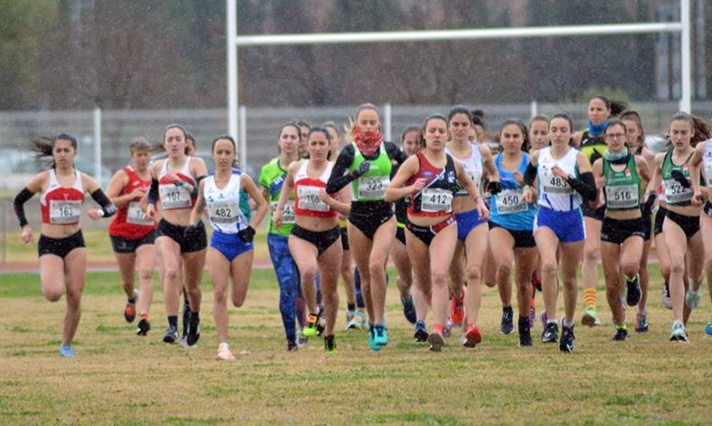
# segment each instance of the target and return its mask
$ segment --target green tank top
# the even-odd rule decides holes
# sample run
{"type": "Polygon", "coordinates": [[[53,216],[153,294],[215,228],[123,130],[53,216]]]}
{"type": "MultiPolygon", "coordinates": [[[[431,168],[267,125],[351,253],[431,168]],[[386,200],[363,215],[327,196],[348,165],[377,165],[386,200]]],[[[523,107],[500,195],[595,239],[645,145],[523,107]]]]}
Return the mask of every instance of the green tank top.
{"type": "MultiPolygon", "coordinates": [[[[380,144],[378,157],[374,160],[368,160],[370,163],[369,171],[362,176],[352,182],[352,201],[383,201],[385,191],[390,183],[390,176],[392,167],[392,163],[386,152],[385,143],[380,144]]],[[[358,168],[366,159],[358,149],[355,143],[352,143],[355,153],[354,160],[349,169],[352,172],[358,168]]]]}
{"type": "Polygon", "coordinates": [[[282,187],[288,171],[281,168],[279,164],[280,157],[277,157],[264,166],[261,170],[259,180],[259,184],[264,188],[268,190],[269,195],[268,200],[271,204],[269,219],[269,233],[281,235],[287,237],[290,235],[295,221],[293,201],[294,197],[291,193],[289,200],[285,205],[283,212],[283,223],[280,229],[275,228],[272,221],[272,217],[281,193],[282,187]]]}
{"type": "Polygon", "coordinates": [[[590,137],[588,128],[582,133],[581,143],[579,147],[580,151],[584,154],[591,164],[593,164],[597,158],[602,158],[603,154],[608,148],[605,142],[602,137],[590,137]]]}
{"type": "Polygon", "coordinates": [[[629,155],[629,160],[623,169],[619,171],[614,170],[609,161],[603,159],[603,175],[605,179],[604,196],[606,204],[606,209],[612,211],[629,210],[639,208],[642,183],[637,171],[634,155],[629,155]]]}
{"type": "Polygon", "coordinates": [[[689,171],[689,163],[694,151],[686,158],[682,165],[675,165],[672,160],[672,155],[673,151],[669,151],[665,156],[662,166],[662,176],[664,192],[668,205],[679,206],[687,206],[691,205],[691,201],[693,194],[692,188],[685,188],[672,177],[672,171],[678,170],[689,180],[690,176],[689,171]]]}

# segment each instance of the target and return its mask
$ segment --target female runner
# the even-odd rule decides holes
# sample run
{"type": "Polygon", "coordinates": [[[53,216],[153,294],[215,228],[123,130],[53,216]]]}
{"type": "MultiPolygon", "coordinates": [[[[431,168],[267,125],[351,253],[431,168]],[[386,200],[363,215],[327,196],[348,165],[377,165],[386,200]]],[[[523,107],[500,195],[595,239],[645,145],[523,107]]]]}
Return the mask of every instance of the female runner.
{"type": "Polygon", "coordinates": [[[58,302],[66,288],[66,309],[63,322],[63,329],[59,355],[64,358],[77,356],[72,344],[81,316],[81,297],[85,282],[86,266],[86,249],[80,225],[81,208],[87,191],[102,208],[90,210],[87,215],[94,220],[116,214],[116,208],[103,192],[96,181],[89,176],[75,169],[73,162],[76,155],[77,141],[74,136],[63,133],[51,139],[40,138],[33,140],[34,150],[38,152],[38,158],[52,157],[51,168],[34,176],[23,190],[15,197],[13,205],[22,231],[22,241],[26,244],[33,242],[33,233],[24,213],[24,203],[36,193],[40,193],[42,224],[38,246],[42,291],[45,298],[52,302],[58,302]]]}

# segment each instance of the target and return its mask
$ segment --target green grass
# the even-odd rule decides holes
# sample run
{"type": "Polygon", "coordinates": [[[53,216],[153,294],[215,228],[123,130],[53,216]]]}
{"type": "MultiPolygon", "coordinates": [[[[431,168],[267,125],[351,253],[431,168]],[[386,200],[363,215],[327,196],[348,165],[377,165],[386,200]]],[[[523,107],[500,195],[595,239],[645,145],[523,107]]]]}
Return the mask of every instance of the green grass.
{"type": "MultiPolygon", "coordinates": [[[[232,364],[213,361],[218,346],[212,317],[212,295],[206,273],[203,282],[203,333],[197,349],[187,350],[160,342],[165,325],[163,302],[158,286],[152,312],[153,330],[143,339],[134,335],[135,325],[126,324],[122,316],[124,300],[116,273],[89,272],[82,304],[83,315],[76,338],[77,359],[62,359],[57,356],[64,302],[52,303],[42,299],[38,274],[0,274],[0,297],[5,308],[0,316],[0,424],[255,424],[345,424],[467,425],[476,423],[656,424],[708,424],[712,374],[709,359],[712,339],[702,333],[709,306],[705,300],[688,325],[691,345],[667,342],[672,314],[661,306],[657,282],[650,295],[650,333],[632,334],[627,342],[613,343],[610,314],[599,291],[599,306],[604,325],[596,328],[576,327],[576,352],[562,355],[556,346],[536,342],[532,348],[517,348],[517,336],[499,334],[500,303],[495,289],[484,289],[481,323],[485,342],[473,351],[460,347],[454,334],[441,353],[430,353],[426,346],[412,342],[412,328],[403,318],[396,290],[389,289],[387,310],[391,343],[379,353],[368,350],[365,332],[337,330],[338,353],[327,356],[318,337],[296,353],[287,355],[278,308],[278,292],[273,270],[254,270],[247,301],[241,309],[230,308],[230,345],[238,360],[232,364]]],[[[343,300],[338,325],[344,323],[343,300]]],[[[538,322],[533,331],[536,337],[542,329],[538,322]]]]}

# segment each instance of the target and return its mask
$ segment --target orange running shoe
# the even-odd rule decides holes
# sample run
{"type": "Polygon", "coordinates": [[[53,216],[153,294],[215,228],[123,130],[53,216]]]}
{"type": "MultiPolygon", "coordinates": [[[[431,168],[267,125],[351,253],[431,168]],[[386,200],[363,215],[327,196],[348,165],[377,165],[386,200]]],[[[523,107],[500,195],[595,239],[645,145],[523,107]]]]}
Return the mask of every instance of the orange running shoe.
{"type": "Polygon", "coordinates": [[[458,298],[457,296],[453,296],[451,300],[450,317],[451,326],[456,327],[461,327],[465,319],[465,313],[464,302],[466,291],[466,287],[463,286],[461,289],[461,296],[458,298]]]}
{"type": "Polygon", "coordinates": [[[469,348],[473,348],[482,341],[482,335],[480,330],[478,326],[473,324],[469,324],[467,328],[467,332],[462,336],[461,342],[463,346],[469,348]]]}

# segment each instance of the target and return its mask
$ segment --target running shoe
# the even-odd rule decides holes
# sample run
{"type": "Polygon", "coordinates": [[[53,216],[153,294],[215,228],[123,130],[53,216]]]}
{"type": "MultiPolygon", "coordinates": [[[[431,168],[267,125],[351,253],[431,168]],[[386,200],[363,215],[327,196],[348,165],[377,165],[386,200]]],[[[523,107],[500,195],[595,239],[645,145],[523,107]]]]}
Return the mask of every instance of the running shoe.
{"type": "Polygon", "coordinates": [[[438,332],[433,332],[428,336],[427,341],[430,346],[429,347],[430,351],[436,352],[440,352],[445,343],[443,338],[438,332]]]}
{"type": "Polygon", "coordinates": [[[710,336],[712,336],[712,318],[709,319],[705,327],[705,333],[710,336]]]}
{"type": "Polygon", "coordinates": [[[466,293],[465,287],[461,287],[461,296],[459,297],[453,296],[451,300],[450,315],[450,321],[453,327],[461,327],[465,319],[465,312],[464,305],[465,291],[466,293]]]}
{"type": "Polygon", "coordinates": [[[318,320],[316,328],[317,332],[317,336],[322,336],[324,332],[326,323],[323,305],[319,305],[318,308],[318,320]]]}
{"type": "Polygon", "coordinates": [[[297,340],[296,342],[299,347],[302,347],[307,345],[308,343],[308,337],[304,336],[302,332],[300,331],[299,331],[297,336],[297,340]]]}
{"type": "Polygon", "coordinates": [[[125,319],[128,323],[132,323],[135,319],[136,315],[136,304],[138,301],[139,296],[139,292],[136,288],[133,291],[133,301],[127,301],[124,312],[125,319]]]}
{"type": "Polygon", "coordinates": [[[415,324],[417,320],[416,315],[415,306],[414,308],[413,297],[409,292],[407,299],[402,299],[401,297],[401,301],[403,308],[403,312],[405,317],[411,324],[415,324]]]}
{"type": "Polygon", "coordinates": [[[682,322],[678,320],[674,320],[672,326],[671,330],[670,341],[675,341],[683,343],[689,343],[687,333],[685,327],[682,322]]]}
{"type": "Polygon", "coordinates": [[[664,286],[662,292],[662,302],[664,306],[668,309],[672,309],[672,302],[670,294],[669,284],[668,280],[664,281],[664,286]]]}
{"type": "Polygon", "coordinates": [[[365,313],[359,311],[357,312],[356,312],[353,318],[349,323],[347,326],[347,329],[365,329],[366,321],[366,317],[365,313]]]}
{"type": "Polygon", "coordinates": [[[512,306],[507,306],[509,307],[504,307],[501,316],[501,333],[507,335],[512,333],[514,329],[513,322],[513,315],[514,315],[512,306]]]}
{"type": "Polygon", "coordinates": [[[449,323],[448,325],[444,326],[442,332],[442,336],[445,338],[450,338],[451,336],[452,331],[451,326],[449,323]]]}
{"type": "Polygon", "coordinates": [[[227,344],[220,344],[217,356],[215,358],[216,361],[235,361],[235,358],[233,354],[230,350],[227,344]]]}
{"type": "Polygon", "coordinates": [[[71,358],[75,357],[77,355],[76,354],[71,344],[62,344],[59,349],[59,353],[60,357],[71,358]]]}
{"type": "Polygon", "coordinates": [[[375,333],[375,329],[374,326],[371,326],[368,331],[368,343],[371,350],[376,351],[380,351],[380,350],[382,346],[376,343],[375,337],[376,337],[375,333]]]}
{"type": "Polygon", "coordinates": [[[417,321],[415,325],[414,340],[417,342],[426,342],[428,338],[428,334],[426,330],[426,325],[424,321],[417,321]]]}
{"type": "Polygon", "coordinates": [[[199,313],[195,312],[191,312],[190,316],[188,332],[186,338],[186,343],[188,347],[194,347],[197,343],[200,337],[201,328],[200,317],[199,313]]]}
{"type": "Polygon", "coordinates": [[[473,348],[482,341],[482,335],[480,330],[478,326],[473,324],[469,324],[466,333],[464,333],[461,339],[462,346],[469,348],[473,348]]]}
{"type": "Polygon", "coordinates": [[[550,322],[552,323],[547,323],[540,340],[544,343],[554,343],[558,341],[558,324],[554,322],[550,322]]]}
{"type": "Polygon", "coordinates": [[[179,342],[180,338],[176,327],[169,326],[166,331],[166,334],[164,335],[163,342],[171,344],[175,344],[179,342]]]}
{"type": "Polygon", "coordinates": [[[536,309],[534,305],[531,305],[530,307],[528,319],[530,329],[534,327],[536,319],[536,309]]]}
{"type": "Polygon", "coordinates": [[[685,302],[688,307],[692,310],[696,308],[697,308],[701,299],[701,289],[695,292],[690,288],[687,292],[685,298],[685,302]]]}
{"type": "Polygon", "coordinates": [[[627,328],[617,326],[616,329],[614,336],[612,339],[614,341],[623,341],[627,340],[628,336],[628,333],[627,328]]]}
{"type": "Polygon", "coordinates": [[[146,336],[148,332],[151,328],[150,322],[149,322],[148,318],[143,318],[139,321],[138,326],[136,333],[139,336],[146,336]]]}
{"type": "Polygon", "coordinates": [[[190,306],[186,298],[186,300],[183,305],[182,316],[182,338],[186,338],[188,332],[190,317],[191,309],[190,311],[190,306]]]}
{"type": "Polygon", "coordinates": [[[583,315],[581,320],[582,324],[591,327],[602,325],[600,319],[594,307],[587,307],[583,315]]]}
{"type": "Polygon", "coordinates": [[[318,314],[310,313],[308,317],[306,326],[302,329],[302,334],[307,337],[313,337],[317,335],[317,324],[319,319],[318,314]]]}
{"type": "Polygon", "coordinates": [[[356,314],[356,312],[347,310],[346,313],[346,324],[345,328],[350,330],[350,326],[351,322],[355,316],[356,314]]]}
{"type": "Polygon", "coordinates": [[[374,339],[376,344],[383,346],[387,345],[389,341],[388,337],[387,330],[384,325],[380,324],[375,324],[373,328],[375,332],[375,337],[374,339]]]}
{"type": "Polygon", "coordinates": [[[574,349],[574,342],[575,338],[574,333],[574,326],[572,325],[569,327],[563,325],[563,319],[562,321],[562,331],[561,338],[559,342],[559,348],[561,352],[571,353],[574,349]]]}
{"type": "Polygon", "coordinates": [[[636,320],[635,331],[638,333],[643,333],[648,331],[649,327],[647,321],[647,312],[637,312],[636,316],[636,320]]]}
{"type": "Polygon", "coordinates": [[[530,324],[530,317],[520,317],[518,321],[519,342],[519,346],[522,347],[532,346],[533,344],[531,335],[530,324]]]}
{"type": "Polygon", "coordinates": [[[331,336],[326,336],[324,337],[324,341],[325,349],[327,353],[334,353],[338,352],[336,351],[335,336],[333,335],[329,335],[331,336]]]}
{"type": "Polygon", "coordinates": [[[294,352],[298,351],[298,346],[297,342],[291,340],[287,342],[287,347],[286,352],[294,352]]]}
{"type": "Polygon", "coordinates": [[[636,274],[632,280],[626,277],[626,285],[627,289],[626,302],[628,306],[636,306],[639,302],[642,294],[640,284],[639,285],[640,279],[639,274],[636,274]]]}

